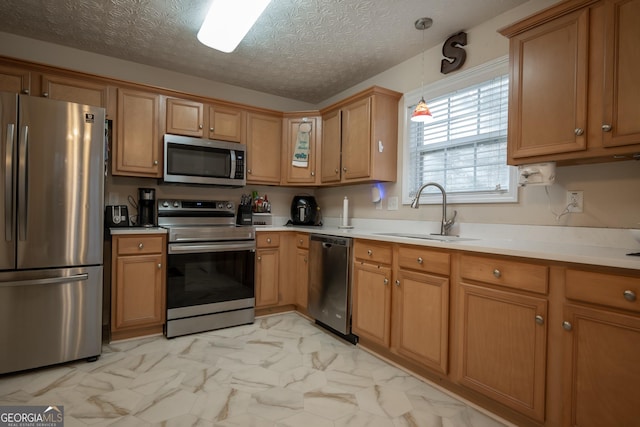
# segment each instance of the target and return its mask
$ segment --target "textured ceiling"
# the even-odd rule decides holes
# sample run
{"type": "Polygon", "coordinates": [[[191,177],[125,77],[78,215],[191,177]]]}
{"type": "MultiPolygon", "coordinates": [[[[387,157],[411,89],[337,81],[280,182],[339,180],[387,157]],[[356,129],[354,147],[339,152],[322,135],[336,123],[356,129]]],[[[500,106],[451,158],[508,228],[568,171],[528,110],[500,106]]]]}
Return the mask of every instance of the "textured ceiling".
{"type": "Polygon", "coordinates": [[[273,0],[236,50],[231,53],[222,53],[208,48],[197,41],[196,34],[212,0],[1,0],[0,5],[0,31],[7,32],[166,69],[293,99],[316,104],[362,81],[394,66],[418,54],[426,48],[441,45],[449,35],[472,27],[524,2],[526,0],[273,0]],[[423,33],[413,27],[414,20],[424,16],[433,17],[434,25],[423,33]]]}

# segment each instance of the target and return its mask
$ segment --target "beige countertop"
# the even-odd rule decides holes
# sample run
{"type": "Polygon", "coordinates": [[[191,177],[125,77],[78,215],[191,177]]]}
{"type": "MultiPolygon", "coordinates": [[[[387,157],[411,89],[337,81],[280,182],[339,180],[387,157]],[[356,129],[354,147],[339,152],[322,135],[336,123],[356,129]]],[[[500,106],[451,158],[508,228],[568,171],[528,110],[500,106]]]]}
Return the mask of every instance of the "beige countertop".
{"type": "Polygon", "coordinates": [[[167,229],[160,227],[114,227],[110,229],[110,234],[113,235],[140,234],[167,234],[167,229]]]}

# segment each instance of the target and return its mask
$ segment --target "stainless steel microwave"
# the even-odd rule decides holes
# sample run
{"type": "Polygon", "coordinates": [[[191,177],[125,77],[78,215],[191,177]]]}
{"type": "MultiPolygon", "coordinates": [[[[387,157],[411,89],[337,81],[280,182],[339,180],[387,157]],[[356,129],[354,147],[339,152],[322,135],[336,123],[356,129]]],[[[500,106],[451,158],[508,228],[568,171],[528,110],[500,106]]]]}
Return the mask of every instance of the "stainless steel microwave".
{"type": "Polygon", "coordinates": [[[223,141],[203,139],[174,135],[164,134],[164,162],[163,181],[171,183],[217,185],[231,187],[240,187],[246,185],[245,159],[246,155],[246,146],[242,144],[223,141]]]}

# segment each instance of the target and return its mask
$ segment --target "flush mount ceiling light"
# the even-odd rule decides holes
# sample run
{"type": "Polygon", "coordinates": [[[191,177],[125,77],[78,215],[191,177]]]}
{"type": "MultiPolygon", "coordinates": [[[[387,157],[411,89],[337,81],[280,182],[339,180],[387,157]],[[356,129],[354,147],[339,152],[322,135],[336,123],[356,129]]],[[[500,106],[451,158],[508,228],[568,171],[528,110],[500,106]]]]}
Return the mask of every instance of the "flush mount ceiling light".
{"type": "Polygon", "coordinates": [[[198,40],[202,43],[212,48],[226,53],[230,53],[234,50],[269,4],[270,0],[213,0],[213,1],[203,23],[197,35],[198,40]]]}
{"type": "MultiPolygon", "coordinates": [[[[434,119],[424,99],[423,92],[424,94],[424,61],[426,46],[424,46],[425,50],[422,53],[422,68],[421,91],[421,99],[415,108],[411,116],[411,121],[425,123],[434,119]]],[[[433,20],[427,17],[423,17],[415,21],[414,25],[417,30],[423,31],[432,26],[433,20]]],[[[423,46],[424,44],[424,31],[423,33],[423,46]]]]}

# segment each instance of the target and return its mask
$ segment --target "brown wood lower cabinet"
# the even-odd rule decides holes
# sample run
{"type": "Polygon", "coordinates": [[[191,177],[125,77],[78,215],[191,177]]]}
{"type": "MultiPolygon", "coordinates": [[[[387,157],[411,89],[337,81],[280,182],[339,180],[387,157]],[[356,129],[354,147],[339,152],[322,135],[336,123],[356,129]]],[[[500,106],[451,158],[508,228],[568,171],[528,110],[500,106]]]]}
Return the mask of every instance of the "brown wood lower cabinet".
{"type": "Polygon", "coordinates": [[[547,309],[547,299],[461,283],[459,287],[459,325],[459,383],[484,394],[503,404],[539,421],[544,421],[545,395],[546,331],[545,321],[547,309]]]}
{"type": "Polygon", "coordinates": [[[278,304],[279,300],[280,266],[280,233],[258,233],[257,238],[255,289],[256,308],[278,304]]]}
{"type": "Polygon", "coordinates": [[[117,235],[113,237],[112,258],[112,297],[111,320],[111,339],[115,340],[158,333],[162,332],[166,314],[165,291],[166,237],[162,235],[117,235]]]}
{"type": "Polygon", "coordinates": [[[297,233],[295,237],[296,243],[296,252],[295,273],[294,277],[295,283],[296,305],[298,309],[306,313],[308,306],[309,267],[309,233],[297,233]]]}
{"type": "Polygon", "coordinates": [[[354,302],[352,316],[352,331],[360,337],[387,348],[390,343],[391,286],[391,268],[388,266],[372,264],[356,260],[353,270],[353,296],[354,302]]]}

